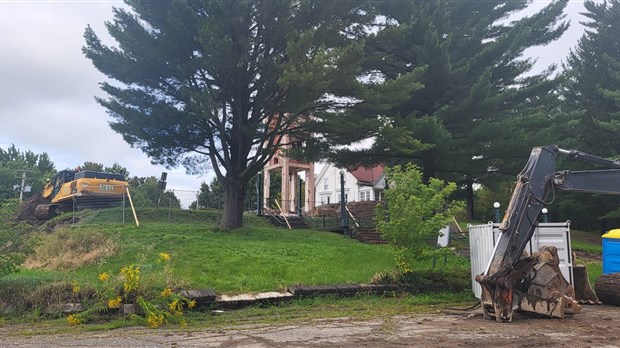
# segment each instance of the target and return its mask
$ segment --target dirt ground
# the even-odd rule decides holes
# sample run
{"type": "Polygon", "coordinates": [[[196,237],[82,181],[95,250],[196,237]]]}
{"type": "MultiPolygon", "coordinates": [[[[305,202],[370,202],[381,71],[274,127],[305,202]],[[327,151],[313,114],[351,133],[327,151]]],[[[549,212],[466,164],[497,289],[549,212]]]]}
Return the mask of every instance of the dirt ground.
{"type": "Polygon", "coordinates": [[[195,330],[128,328],[98,332],[83,332],[56,334],[32,334],[38,330],[35,326],[13,325],[0,327],[0,347],[300,347],[512,347],[620,347],[620,307],[600,306],[584,306],[583,313],[563,319],[540,318],[516,314],[513,323],[501,323],[483,319],[480,310],[471,312],[440,311],[440,313],[396,316],[385,319],[359,320],[345,318],[318,320],[279,326],[265,326],[249,325],[224,328],[195,330]]]}

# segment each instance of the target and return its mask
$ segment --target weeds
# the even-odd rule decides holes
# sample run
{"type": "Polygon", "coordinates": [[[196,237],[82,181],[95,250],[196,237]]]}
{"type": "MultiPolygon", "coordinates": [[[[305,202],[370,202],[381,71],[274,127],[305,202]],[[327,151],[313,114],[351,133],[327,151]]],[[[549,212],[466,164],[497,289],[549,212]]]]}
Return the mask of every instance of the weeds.
{"type": "MultiPolygon", "coordinates": [[[[95,302],[86,310],[77,314],[72,314],[67,317],[67,322],[71,325],[79,325],[89,322],[103,314],[117,314],[121,312],[126,315],[134,322],[154,328],[174,321],[185,326],[186,322],[183,316],[184,309],[191,309],[196,305],[196,301],[191,301],[186,298],[175,293],[171,287],[167,287],[155,296],[153,290],[153,284],[143,284],[144,277],[140,266],[131,264],[121,268],[117,277],[111,277],[107,271],[97,275],[98,284],[95,294],[95,302]],[[125,311],[126,306],[130,306],[131,310],[125,311]]],[[[163,277],[169,281],[168,285],[172,284],[172,276],[174,272],[172,267],[170,254],[162,252],[156,261],[146,265],[155,278],[163,277]]],[[[79,293],[79,285],[73,284],[73,293],[79,293]]]]}
{"type": "Polygon", "coordinates": [[[116,243],[106,233],[82,230],[70,229],[60,229],[54,233],[47,235],[38,235],[32,238],[31,243],[34,243],[34,253],[27,258],[23,266],[28,269],[69,270],[95,263],[104,258],[114,255],[117,249],[116,243]]]}

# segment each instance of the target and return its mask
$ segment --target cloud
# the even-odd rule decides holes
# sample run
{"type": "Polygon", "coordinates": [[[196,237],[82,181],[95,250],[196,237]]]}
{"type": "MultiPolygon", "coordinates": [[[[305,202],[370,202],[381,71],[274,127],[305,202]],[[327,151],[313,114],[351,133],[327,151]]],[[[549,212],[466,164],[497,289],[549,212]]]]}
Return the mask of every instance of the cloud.
{"type": "Polygon", "coordinates": [[[210,177],[199,178],[187,175],[183,169],[168,170],[160,166],[154,166],[140,150],[132,148],[107,125],[112,120],[94,99],[94,95],[103,96],[98,84],[105,79],[82,54],[81,49],[84,44],[83,33],[89,23],[104,41],[111,42],[103,23],[113,18],[112,8],[125,6],[121,1],[96,2],[70,1],[42,2],[38,1],[0,2],[0,47],[3,53],[0,68],[0,148],[14,143],[19,149],[48,153],[58,169],[71,168],[88,161],[112,165],[115,161],[128,168],[132,175],[158,177],[161,171],[169,171],[169,188],[197,190],[201,181],[210,181],[210,177]]]}

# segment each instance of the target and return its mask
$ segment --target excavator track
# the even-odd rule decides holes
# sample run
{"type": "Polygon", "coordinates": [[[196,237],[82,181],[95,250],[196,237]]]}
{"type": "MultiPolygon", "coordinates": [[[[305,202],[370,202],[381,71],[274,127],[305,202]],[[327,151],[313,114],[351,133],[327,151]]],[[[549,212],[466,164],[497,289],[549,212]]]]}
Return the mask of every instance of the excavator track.
{"type": "Polygon", "coordinates": [[[52,218],[57,215],[57,209],[58,205],[54,204],[41,204],[36,206],[34,214],[36,219],[39,220],[48,220],[52,218]]]}

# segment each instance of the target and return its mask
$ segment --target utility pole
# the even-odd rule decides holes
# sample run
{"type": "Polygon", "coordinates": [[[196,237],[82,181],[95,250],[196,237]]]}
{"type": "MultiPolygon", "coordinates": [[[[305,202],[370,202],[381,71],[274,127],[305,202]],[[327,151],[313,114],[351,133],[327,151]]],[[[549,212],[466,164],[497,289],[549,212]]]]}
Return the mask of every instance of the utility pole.
{"type": "Polygon", "coordinates": [[[19,191],[19,202],[23,202],[23,193],[26,192],[31,192],[31,186],[26,186],[26,180],[28,179],[26,174],[27,170],[20,170],[21,174],[21,177],[16,177],[17,179],[21,179],[21,184],[19,185],[15,185],[13,186],[14,190],[19,191]]]}

